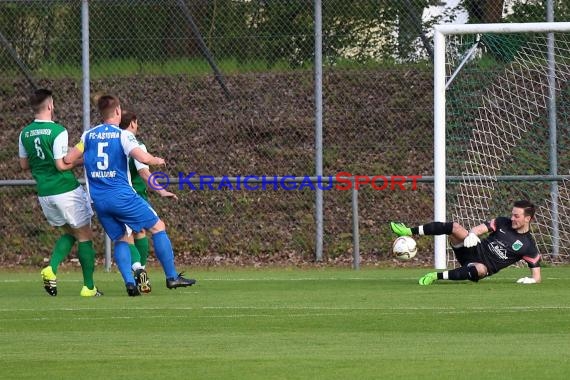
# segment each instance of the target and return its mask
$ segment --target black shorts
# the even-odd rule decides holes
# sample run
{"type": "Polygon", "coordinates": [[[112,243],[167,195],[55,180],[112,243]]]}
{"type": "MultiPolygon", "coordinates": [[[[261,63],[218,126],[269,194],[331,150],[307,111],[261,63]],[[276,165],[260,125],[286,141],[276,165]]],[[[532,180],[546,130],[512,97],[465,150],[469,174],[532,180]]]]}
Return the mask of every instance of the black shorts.
{"type": "Polygon", "coordinates": [[[462,246],[457,248],[452,247],[452,249],[458,262],[459,262],[461,266],[465,266],[470,263],[484,263],[479,254],[476,247],[467,248],[462,246]]]}

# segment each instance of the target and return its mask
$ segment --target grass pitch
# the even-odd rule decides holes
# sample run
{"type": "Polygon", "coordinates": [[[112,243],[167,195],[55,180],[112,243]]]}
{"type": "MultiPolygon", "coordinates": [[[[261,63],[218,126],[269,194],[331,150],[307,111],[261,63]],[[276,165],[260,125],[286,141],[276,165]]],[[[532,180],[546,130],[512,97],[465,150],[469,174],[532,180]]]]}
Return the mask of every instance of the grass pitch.
{"type": "Polygon", "coordinates": [[[58,272],[58,297],[49,297],[43,290],[38,269],[32,272],[0,272],[0,377],[4,379],[164,379],[168,378],[213,379],[566,379],[570,370],[570,268],[543,268],[543,283],[538,285],[518,285],[514,280],[528,274],[528,269],[509,269],[477,284],[446,282],[424,287],[416,283],[426,269],[363,269],[359,271],[331,269],[300,270],[294,269],[188,271],[199,282],[194,288],[166,290],[161,269],[151,267],[149,274],[153,283],[153,293],[135,298],[127,297],[119,273],[96,272],[96,281],[106,296],[86,299],[79,296],[81,285],[79,272],[58,272]]]}

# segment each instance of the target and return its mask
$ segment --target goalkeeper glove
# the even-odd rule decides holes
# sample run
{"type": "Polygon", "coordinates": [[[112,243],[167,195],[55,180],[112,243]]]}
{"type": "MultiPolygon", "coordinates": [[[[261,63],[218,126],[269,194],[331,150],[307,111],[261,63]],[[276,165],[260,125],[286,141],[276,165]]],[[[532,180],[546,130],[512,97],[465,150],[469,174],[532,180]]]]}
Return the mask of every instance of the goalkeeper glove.
{"type": "Polygon", "coordinates": [[[533,278],[528,277],[524,277],[517,280],[517,283],[522,284],[535,284],[536,282],[537,281],[533,278]]]}
{"type": "Polygon", "coordinates": [[[480,243],[480,239],[479,238],[475,233],[471,232],[470,232],[466,238],[464,240],[464,247],[469,248],[473,247],[480,243]]]}

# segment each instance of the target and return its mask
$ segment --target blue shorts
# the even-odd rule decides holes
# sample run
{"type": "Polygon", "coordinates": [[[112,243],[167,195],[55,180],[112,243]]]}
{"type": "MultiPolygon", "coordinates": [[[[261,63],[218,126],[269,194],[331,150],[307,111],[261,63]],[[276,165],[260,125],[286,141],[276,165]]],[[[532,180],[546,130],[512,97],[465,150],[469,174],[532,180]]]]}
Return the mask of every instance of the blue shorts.
{"type": "Polygon", "coordinates": [[[150,229],[159,221],[159,217],[149,204],[141,197],[133,191],[132,193],[126,193],[110,194],[106,197],[97,199],[93,199],[95,211],[99,220],[108,236],[114,241],[119,239],[125,235],[126,231],[126,224],[135,232],[139,232],[143,229],[150,229]]]}

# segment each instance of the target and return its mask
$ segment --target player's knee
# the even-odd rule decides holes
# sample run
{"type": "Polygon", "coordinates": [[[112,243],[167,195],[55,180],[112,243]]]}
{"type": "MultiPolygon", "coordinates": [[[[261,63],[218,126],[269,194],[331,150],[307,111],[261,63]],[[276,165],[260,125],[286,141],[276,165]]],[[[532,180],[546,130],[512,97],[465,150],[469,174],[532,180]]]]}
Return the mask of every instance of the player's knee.
{"type": "Polygon", "coordinates": [[[160,219],[159,219],[154,226],[152,226],[149,230],[151,233],[152,234],[162,231],[166,230],[166,226],[164,222],[160,219]]]}
{"type": "Polygon", "coordinates": [[[468,271],[468,278],[470,281],[477,282],[481,279],[487,276],[487,269],[485,265],[478,263],[471,263],[467,265],[468,271]]]}
{"type": "Polygon", "coordinates": [[[452,237],[456,238],[457,240],[462,242],[468,234],[468,231],[462,225],[457,222],[453,222],[452,233],[452,237]]]}
{"type": "Polygon", "coordinates": [[[92,240],[93,236],[93,233],[91,228],[91,224],[88,224],[78,228],[71,228],[72,234],[78,241],[85,241],[92,240]]]}
{"type": "Polygon", "coordinates": [[[463,226],[456,222],[452,222],[452,228],[451,235],[448,237],[453,248],[459,248],[463,246],[463,241],[468,234],[468,232],[463,226]]]}

